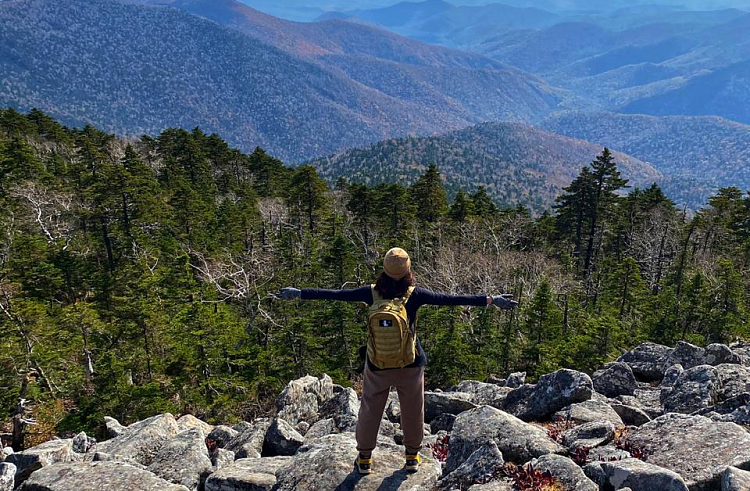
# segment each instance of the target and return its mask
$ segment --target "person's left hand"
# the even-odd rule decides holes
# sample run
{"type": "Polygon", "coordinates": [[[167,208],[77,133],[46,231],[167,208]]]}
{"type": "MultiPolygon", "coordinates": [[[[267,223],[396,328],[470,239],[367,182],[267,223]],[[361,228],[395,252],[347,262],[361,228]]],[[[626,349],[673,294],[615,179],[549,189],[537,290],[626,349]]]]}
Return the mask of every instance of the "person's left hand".
{"type": "Polygon", "coordinates": [[[290,287],[284,287],[274,296],[278,299],[287,300],[293,300],[301,298],[301,290],[296,288],[290,287]]]}
{"type": "Polygon", "coordinates": [[[512,310],[518,306],[518,302],[513,300],[513,294],[504,294],[492,296],[492,304],[502,309],[508,310],[512,310]]]}

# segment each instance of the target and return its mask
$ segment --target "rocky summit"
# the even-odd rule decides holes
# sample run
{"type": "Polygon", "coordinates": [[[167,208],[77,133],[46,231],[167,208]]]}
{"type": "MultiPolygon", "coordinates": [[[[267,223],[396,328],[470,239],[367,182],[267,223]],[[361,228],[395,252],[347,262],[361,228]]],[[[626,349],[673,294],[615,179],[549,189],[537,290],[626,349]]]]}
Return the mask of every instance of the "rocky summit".
{"type": "Polygon", "coordinates": [[[750,487],[750,361],[740,345],[712,345],[705,349],[681,342],[675,349],[650,343],[639,346],[590,375],[565,369],[541,376],[533,385],[516,376],[512,385],[503,379],[464,381],[443,391],[438,389],[425,394],[426,415],[424,461],[417,474],[405,472],[398,399],[392,394],[382,421],[373,475],[357,475],[353,463],[357,453],[354,432],[360,402],[354,390],[334,384],[329,376],[307,376],[290,382],[276,400],[275,414],[249,422],[212,426],[191,415],[162,414],[125,426],[110,417],[101,423],[111,438],[99,443],[82,432],[70,439],[55,439],[21,452],[3,451],[0,466],[0,491],[231,491],[356,490],[389,491],[516,490],[747,491],[750,487]]]}

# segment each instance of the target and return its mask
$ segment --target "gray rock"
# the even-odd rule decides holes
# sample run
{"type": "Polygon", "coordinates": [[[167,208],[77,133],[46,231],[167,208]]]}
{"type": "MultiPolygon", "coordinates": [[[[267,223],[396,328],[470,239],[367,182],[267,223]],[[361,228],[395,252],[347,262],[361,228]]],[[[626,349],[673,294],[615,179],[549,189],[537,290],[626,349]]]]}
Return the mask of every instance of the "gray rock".
{"type": "Polygon", "coordinates": [[[436,483],[441,473],[440,464],[429,456],[423,454],[424,461],[418,473],[408,473],[404,470],[403,447],[381,440],[374,454],[373,473],[363,478],[354,471],[354,461],[357,454],[355,437],[350,432],[326,436],[316,440],[308,447],[303,447],[297,455],[285,465],[276,471],[277,484],[273,491],[316,490],[391,491],[425,488],[429,489],[436,483]]]}
{"type": "Polygon", "coordinates": [[[677,412],[689,414],[709,407],[718,402],[721,388],[721,382],[717,368],[707,365],[699,365],[684,371],[679,375],[671,389],[666,388],[661,391],[661,401],[665,412],[677,412]]]}
{"type": "Polygon", "coordinates": [[[748,427],[750,427],[750,406],[744,406],[735,410],[730,413],[722,415],[717,415],[715,418],[716,421],[729,422],[748,427]]]}
{"type": "Polygon", "coordinates": [[[634,426],[639,426],[646,423],[651,420],[648,414],[636,407],[618,403],[611,403],[610,406],[620,417],[625,425],[634,426]]]}
{"type": "Polygon", "coordinates": [[[275,473],[280,468],[287,464],[291,457],[272,457],[239,459],[210,475],[205,484],[205,491],[270,491],[276,483],[275,473]]]}
{"type": "Polygon", "coordinates": [[[558,420],[570,420],[579,424],[594,422],[608,421],[617,426],[623,425],[623,421],[610,405],[604,402],[594,399],[570,405],[555,413],[554,418],[558,420]]]}
{"type": "Polygon", "coordinates": [[[715,343],[709,345],[705,348],[704,357],[705,363],[710,365],[731,364],[742,364],[742,358],[739,354],[734,352],[729,346],[722,344],[715,343]]]}
{"type": "Polygon", "coordinates": [[[277,417],[273,421],[269,427],[265,436],[262,455],[267,456],[290,456],[295,454],[304,441],[304,437],[297,432],[290,424],[282,419],[277,417]]]}
{"type": "Polygon", "coordinates": [[[620,356],[616,361],[628,364],[637,378],[648,381],[660,380],[663,375],[664,366],[673,348],[653,343],[643,343],[634,349],[620,356]]]}
{"type": "Polygon", "coordinates": [[[60,463],[46,467],[34,473],[17,491],[134,491],[189,491],[184,486],[172,484],[147,471],[132,466],[122,462],[101,462],[60,463]]]}
{"type": "Polygon", "coordinates": [[[430,424],[431,433],[436,434],[441,431],[451,432],[453,428],[454,423],[457,416],[452,414],[447,413],[443,413],[432,421],[430,424]]]}
{"type": "MultiPolygon", "coordinates": [[[[637,402],[636,406],[641,409],[653,419],[663,414],[663,410],[661,402],[661,390],[657,388],[652,388],[648,389],[636,389],[634,397],[637,402]]],[[[626,398],[628,396],[620,396],[620,399],[626,398]]]]}
{"type": "Polygon", "coordinates": [[[603,369],[597,371],[593,374],[592,379],[594,389],[599,393],[609,397],[616,397],[620,395],[633,395],[637,386],[635,377],[632,370],[628,364],[621,362],[613,362],[605,365],[603,369]]]}
{"type": "Polygon", "coordinates": [[[722,475],[721,486],[721,491],[746,491],[750,490],[750,472],[738,469],[734,467],[728,467],[722,475]]]}
{"type": "Polygon", "coordinates": [[[742,396],[750,391],[750,369],[738,364],[718,364],[715,368],[721,383],[721,386],[718,392],[718,403],[742,396]]]}
{"type": "Polygon", "coordinates": [[[438,482],[435,491],[450,491],[454,489],[464,489],[492,474],[494,470],[504,464],[503,456],[494,441],[490,441],[474,451],[466,461],[438,482]]]}
{"type": "Polygon", "coordinates": [[[147,467],[143,465],[132,459],[126,457],[120,456],[114,456],[110,454],[102,452],[93,452],[91,455],[90,461],[97,462],[119,462],[124,463],[142,470],[147,470],[147,467]]]}
{"type": "Polygon", "coordinates": [[[660,387],[664,388],[667,387],[672,387],[679,376],[684,370],[683,366],[679,364],[675,364],[666,369],[664,376],[661,382],[660,387]]]}
{"type": "Polygon", "coordinates": [[[82,454],[88,452],[96,443],[96,439],[87,436],[85,432],[80,432],[73,438],[72,443],[72,450],[77,453],[82,454]]]}
{"type": "Polygon", "coordinates": [[[204,435],[209,435],[212,431],[214,427],[190,414],[186,414],[177,419],[178,428],[180,432],[196,428],[201,430],[204,435]]]}
{"type": "Polygon", "coordinates": [[[5,460],[6,458],[14,453],[14,450],[10,447],[4,447],[0,452],[1,455],[0,460],[5,460]]]}
{"type": "Polygon", "coordinates": [[[215,471],[223,468],[227,466],[232,464],[235,460],[235,455],[233,451],[227,450],[223,448],[217,448],[211,455],[211,462],[213,466],[215,471]]]}
{"type": "Polygon", "coordinates": [[[442,414],[446,413],[456,415],[468,410],[477,407],[472,401],[472,394],[460,392],[425,392],[424,397],[424,401],[425,407],[424,411],[425,421],[428,423],[442,414]]]}
{"type": "Polygon", "coordinates": [[[206,439],[211,441],[215,444],[217,448],[225,448],[227,444],[238,436],[239,432],[236,430],[227,426],[221,425],[217,425],[207,434],[206,439]]]}
{"type": "Polygon", "coordinates": [[[4,462],[0,462],[0,491],[13,491],[14,487],[14,478],[16,474],[17,470],[16,466],[13,464],[4,462]]]}
{"type": "Polygon", "coordinates": [[[95,451],[106,453],[116,457],[131,459],[145,466],[150,465],[154,457],[162,447],[172,438],[178,434],[179,430],[174,417],[168,413],[164,413],[133,424],[118,436],[110,440],[98,443],[95,451]]]}
{"type": "Polygon", "coordinates": [[[626,437],[627,441],[645,450],[649,462],[663,467],[680,474],[692,491],[701,491],[718,488],[721,474],[727,465],[742,468],[750,467],[750,434],[741,427],[733,423],[715,422],[703,416],[691,416],[672,413],[663,416],[633,430],[626,437]]]}
{"type": "Polygon", "coordinates": [[[606,489],[604,485],[606,478],[604,471],[601,465],[603,462],[595,461],[596,462],[591,462],[583,466],[582,469],[584,473],[589,479],[600,487],[600,489],[606,489]]]}
{"type": "Polygon", "coordinates": [[[665,363],[664,369],[676,364],[679,364],[687,369],[706,364],[705,352],[704,348],[699,347],[690,343],[683,341],[679,341],[665,363]]]}
{"type": "Polygon", "coordinates": [[[611,422],[607,421],[585,423],[564,432],[562,440],[564,445],[572,452],[581,447],[587,447],[591,448],[600,446],[610,442],[614,439],[615,427],[611,422]]]}
{"type": "Polygon", "coordinates": [[[618,448],[611,444],[599,447],[591,448],[588,454],[588,459],[590,462],[620,460],[631,458],[633,456],[628,452],[618,448]]]}
{"type": "Polygon", "coordinates": [[[289,382],[280,395],[276,398],[275,403],[278,412],[277,416],[294,426],[301,421],[305,421],[313,425],[319,418],[318,412],[320,407],[334,396],[334,385],[329,375],[324,375],[319,379],[310,375],[289,382]]]}
{"type": "Polygon", "coordinates": [[[603,489],[620,489],[628,487],[635,491],[688,491],[688,487],[679,474],[653,464],[636,459],[626,459],[620,461],[599,463],[603,472],[604,485],[603,489]]]}
{"type": "Polygon", "coordinates": [[[198,490],[205,479],[214,469],[206,447],[204,434],[200,426],[180,433],[164,445],[155,456],[152,462],[148,467],[149,471],[166,480],[175,484],[180,484],[192,491],[198,490]]]}
{"type": "Polygon", "coordinates": [[[505,459],[514,462],[526,462],[532,458],[551,453],[562,453],[564,448],[549,438],[545,430],[537,426],[529,424],[509,414],[490,406],[482,406],[462,413],[456,418],[449,442],[449,452],[445,468],[447,472],[452,472],[474,452],[484,444],[494,441],[502,453],[505,459]]]}
{"type": "Polygon", "coordinates": [[[515,491],[516,487],[510,479],[500,479],[502,480],[493,481],[483,484],[476,484],[467,489],[469,491],[515,491]]]}
{"type": "Polygon", "coordinates": [[[17,486],[23,482],[33,473],[44,467],[57,463],[64,463],[74,461],[74,454],[72,448],[72,439],[64,440],[51,440],[21,452],[17,452],[7,457],[5,463],[12,464],[16,467],[15,484],[17,486]]]}
{"type": "Polygon", "coordinates": [[[333,418],[337,428],[342,432],[355,430],[360,407],[360,403],[356,393],[352,388],[346,388],[335,395],[320,407],[319,414],[321,418],[333,418]]]}
{"type": "Polygon", "coordinates": [[[304,436],[309,429],[311,425],[305,421],[301,421],[295,426],[295,430],[297,431],[304,436]]]}
{"type": "Polygon", "coordinates": [[[476,381],[463,381],[453,388],[454,392],[466,393],[471,395],[470,401],[477,406],[482,405],[490,405],[494,402],[505,398],[510,389],[505,387],[501,387],[495,384],[487,383],[476,381]]]}
{"type": "Polygon", "coordinates": [[[589,376],[584,373],[566,369],[562,369],[552,373],[543,375],[535,386],[525,386],[515,389],[508,394],[503,403],[504,410],[526,421],[541,420],[548,417],[568,405],[585,401],[591,398],[593,391],[593,385],[589,376]]]}
{"type": "Polygon", "coordinates": [[[110,437],[110,438],[114,438],[118,436],[128,429],[119,423],[119,421],[114,418],[106,416],[104,418],[106,430],[110,437]]]}
{"type": "Polygon", "coordinates": [[[531,461],[532,468],[544,472],[549,472],[557,481],[561,485],[562,491],[599,491],[598,485],[588,478],[580,467],[567,457],[553,454],[549,454],[540,457],[531,461]]]}
{"type": "Polygon", "coordinates": [[[393,423],[399,423],[401,414],[400,405],[397,393],[394,390],[389,393],[388,401],[386,407],[385,414],[388,420],[393,423]]]}
{"type": "Polygon", "coordinates": [[[729,345],[730,349],[739,356],[741,364],[745,366],[750,366],[750,342],[746,341],[738,341],[729,345]]]}
{"type": "Polygon", "coordinates": [[[518,388],[524,385],[526,377],[526,372],[514,372],[509,375],[506,380],[504,386],[510,388],[518,388]]]}
{"type": "Polygon", "coordinates": [[[304,438],[303,445],[309,445],[315,440],[324,436],[331,434],[339,433],[333,418],[327,418],[318,421],[310,427],[304,438]]]}
{"type": "Polygon", "coordinates": [[[271,424],[271,420],[266,418],[259,418],[251,424],[241,426],[242,431],[234,438],[227,443],[224,448],[235,453],[236,458],[260,458],[267,432],[271,424]]]}

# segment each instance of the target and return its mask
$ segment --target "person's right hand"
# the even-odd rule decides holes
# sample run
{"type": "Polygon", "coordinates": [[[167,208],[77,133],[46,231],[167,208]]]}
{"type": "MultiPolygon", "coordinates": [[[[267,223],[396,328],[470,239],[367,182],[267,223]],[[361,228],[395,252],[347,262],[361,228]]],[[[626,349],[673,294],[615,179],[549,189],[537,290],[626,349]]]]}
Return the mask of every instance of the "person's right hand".
{"type": "Polygon", "coordinates": [[[293,300],[301,298],[301,290],[296,288],[290,287],[283,287],[276,295],[276,299],[289,300],[293,300]]]}

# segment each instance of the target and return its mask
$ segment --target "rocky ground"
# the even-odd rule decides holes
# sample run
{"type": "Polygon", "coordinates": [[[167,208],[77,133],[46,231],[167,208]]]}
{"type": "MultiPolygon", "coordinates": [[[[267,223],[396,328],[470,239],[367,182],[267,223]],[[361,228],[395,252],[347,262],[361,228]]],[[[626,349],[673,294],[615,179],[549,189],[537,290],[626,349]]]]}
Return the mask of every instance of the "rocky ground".
{"type": "Polygon", "coordinates": [[[525,384],[524,373],[485,382],[465,381],[449,389],[425,393],[425,463],[416,475],[404,472],[398,398],[392,393],[380,428],[380,443],[375,455],[374,474],[362,477],[354,472],[353,461],[357,453],[353,432],[360,403],[354,390],[333,384],[329,377],[306,377],[290,382],[276,400],[276,416],[230,426],[212,426],[189,415],[161,414],[126,427],[110,417],[105,422],[110,439],[98,443],[82,433],[73,438],[53,440],[19,453],[4,449],[0,456],[0,491],[255,491],[330,490],[489,491],[534,490],[731,491],[750,490],[750,344],[695,346],[683,342],[672,348],[646,342],[591,375],[564,369],[541,377],[536,384],[525,384]]]}

